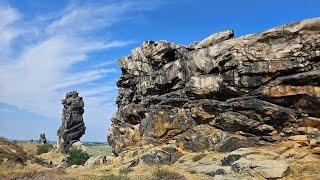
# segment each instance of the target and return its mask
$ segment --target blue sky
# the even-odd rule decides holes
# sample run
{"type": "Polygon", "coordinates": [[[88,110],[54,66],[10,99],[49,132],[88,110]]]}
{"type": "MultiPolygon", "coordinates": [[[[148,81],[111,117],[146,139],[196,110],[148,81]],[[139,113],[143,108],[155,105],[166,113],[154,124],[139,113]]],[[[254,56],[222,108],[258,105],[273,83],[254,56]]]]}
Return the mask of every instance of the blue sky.
{"type": "Polygon", "coordinates": [[[57,130],[61,122],[62,107],[60,101],[69,90],[76,90],[84,97],[85,105],[84,119],[88,130],[81,140],[90,141],[106,141],[106,132],[110,125],[110,119],[116,108],[113,102],[118,93],[115,83],[120,74],[120,69],[116,63],[117,59],[129,54],[131,49],[138,46],[145,40],[168,40],[183,44],[188,44],[194,41],[199,40],[215,32],[230,28],[234,29],[236,36],[259,32],[272,27],[309,18],[319,17],[320,1],[316,0],[264,0],[244,0],[240,1],[232,0],[200,0],[194,1],[188,0],[164,1],[156,0],[142,1],[138,0],[126,1],[79,1],[73,0],[67,1],[45,0],[41,1],[27,0],[0,0],[0,132],[0,136],[18,139],[37,139],[40,132],[45,132],[50,140],[55,140],[57,130]]]}

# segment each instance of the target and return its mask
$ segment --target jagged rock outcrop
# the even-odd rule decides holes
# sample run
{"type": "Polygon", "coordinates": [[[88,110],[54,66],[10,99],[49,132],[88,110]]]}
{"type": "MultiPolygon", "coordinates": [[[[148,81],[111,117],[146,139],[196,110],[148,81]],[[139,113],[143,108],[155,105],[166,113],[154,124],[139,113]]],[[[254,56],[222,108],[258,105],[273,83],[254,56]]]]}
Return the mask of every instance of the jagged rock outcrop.
{"type": "Polygon", "coordinates": [[[40,133],[40,138],[38,142],[39,142],[39,144],[43,145],[47,143],[47,142],[46,138],[45,133],[40,133]]]}
{"type": "Polygon", "coordinates": [[[118,110],[112,119],[112,126],[109,131],[108,140],[116,156],[130,146],[155,145],[173,143],[186,150],[196,152],[206,150],[227,152],[240,148],[263,144],[273,143],[294,135],[306,135],[310,139],[319,137],[320,116],[320,18],[302,21],[274,28],[261,33],[233,38],[233,31],[229,30],[211,35],[204,40],[190,46],[185,46],[165,41],[146,41],[140,47],[133,49],[131,54],[119,60],[122,73],[117,83],[119,90],[119,95],[116,101],[118,110]]]}
{"type": "Polygon", "coordinates": [[[72,146],[73,143],[80,141],[80,137],[84,134],[85,134],[85,125],[83,120],[84,106],[83,98],[78,96],[78,92],[74,91],[73,91],[66,94],[66,98],[62,100],[63,108],[62,120],[62,124],[58,130],[57,134],[58,136],[57,146],[60,152],[65,153],[67,153],[72,146]]]}

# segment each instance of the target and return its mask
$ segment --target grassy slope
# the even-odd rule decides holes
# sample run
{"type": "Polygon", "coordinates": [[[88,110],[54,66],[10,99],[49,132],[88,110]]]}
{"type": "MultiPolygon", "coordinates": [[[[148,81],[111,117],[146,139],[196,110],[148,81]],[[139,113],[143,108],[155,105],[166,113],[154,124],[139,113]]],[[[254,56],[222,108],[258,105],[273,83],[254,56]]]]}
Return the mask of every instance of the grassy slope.
{"type": "Polygon", "coordinates": [[[105,155],[107,156],[112,155],[112,151],[111,146],[110,146],[106,144],[84,144],[84,145],[86,148],[88,154],[92,156],[105,155]]]}

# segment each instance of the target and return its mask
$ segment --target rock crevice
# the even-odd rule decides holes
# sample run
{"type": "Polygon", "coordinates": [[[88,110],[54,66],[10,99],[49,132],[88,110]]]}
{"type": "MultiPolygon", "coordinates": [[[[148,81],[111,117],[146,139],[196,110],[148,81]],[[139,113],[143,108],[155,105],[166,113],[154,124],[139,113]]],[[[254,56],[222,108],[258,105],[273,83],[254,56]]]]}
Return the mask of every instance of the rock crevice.
{"type": "Polygon", "coordinates": [[[189,151],[201,151],[206,150],[229,151],[242,147],[268,143],[274,143],[287,136],[294,135],[298,127],[307,127],[311,124],[318,124],[315,119],[320,118],[320,18],[289,24],[271,29],[261,33],[233,38],[233,30],[216,33],[201,41],[188,46],[181,45],[166,41],[146,41],[140,47],[133,49],[131,54],[119,60],[122,73],[117,83],[119,90],[119,95],[116,100],[118,110],[112,119],[112,126],[109,131],[108,142],[113,148],[113,152],[117,155],[130,146],[156,145],[166,143],[175,143],[180,147],[189,151]],[[308,119],[307,123],[302,119],[308,119]]]}

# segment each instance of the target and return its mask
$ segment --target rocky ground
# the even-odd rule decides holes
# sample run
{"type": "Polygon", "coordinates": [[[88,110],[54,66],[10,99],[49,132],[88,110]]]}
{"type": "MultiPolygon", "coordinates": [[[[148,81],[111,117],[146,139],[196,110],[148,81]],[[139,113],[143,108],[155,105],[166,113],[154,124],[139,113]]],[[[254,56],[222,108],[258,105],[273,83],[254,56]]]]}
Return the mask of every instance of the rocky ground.
{"type": "MultiPolygon", "coordinates": [[[[303,137],[296,137],[290,140],[273,145],[266,145],[257,147],[241,148],[231,152],[215,152],[205,151],[200,153],[188,152],[174,145],[166,145],[153,147],[147,146],[131,149],[122,153],[119,157],[111,156],[106,156],[106,161],[100,162],[101,156],[92,156],[84,166],[63,166],[62,162],[65,156],[56,150],[37,156],[30,152],[26,153],[23,148],[31,149],[32,145],[27,142],[21,143],[18,145],[0,143],[0,152],[2,160],[0,168],[0,179],[141,179],[205,179],[302,179],[319,179],[320,175],[319,171],[320,165],[320,152],[310,148],[310,141],[306,141],[303,137]],[[53,166],[49,165],[49,161],[53,161],[53,166]]],[[[35,149],[37,144],[33,144],[35,149]]]]}

